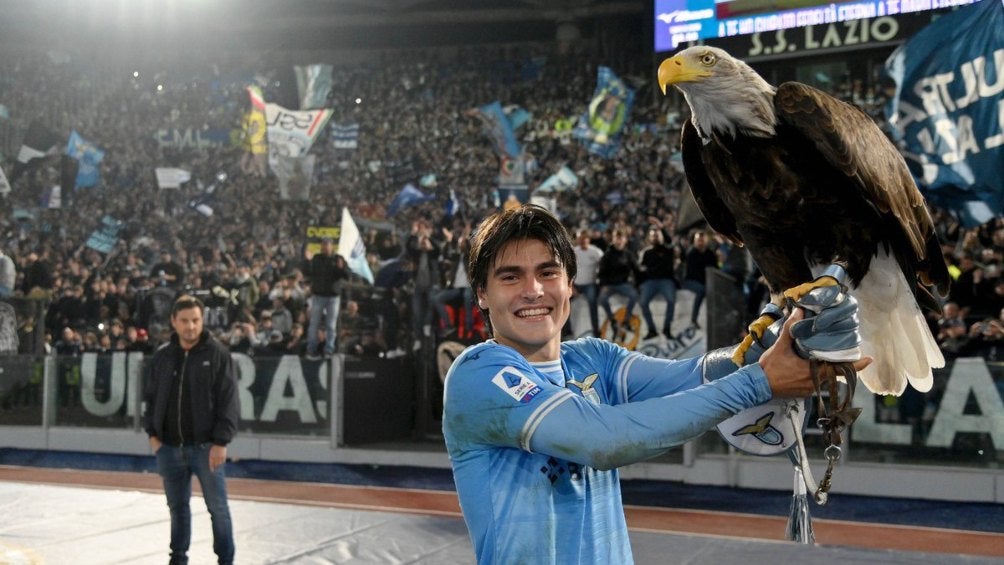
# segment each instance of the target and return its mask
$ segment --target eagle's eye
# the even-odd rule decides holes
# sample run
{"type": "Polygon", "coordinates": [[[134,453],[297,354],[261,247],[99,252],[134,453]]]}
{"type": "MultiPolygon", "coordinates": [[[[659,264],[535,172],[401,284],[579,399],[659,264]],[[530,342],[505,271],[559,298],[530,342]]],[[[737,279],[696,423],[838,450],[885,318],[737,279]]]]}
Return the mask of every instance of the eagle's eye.
{"type": "Polygon", "coordinates": [[[701,64],[705,66],[713,66],[716,61],[716,56],[712,53],[705,53],[700,59],[701,64]]]}

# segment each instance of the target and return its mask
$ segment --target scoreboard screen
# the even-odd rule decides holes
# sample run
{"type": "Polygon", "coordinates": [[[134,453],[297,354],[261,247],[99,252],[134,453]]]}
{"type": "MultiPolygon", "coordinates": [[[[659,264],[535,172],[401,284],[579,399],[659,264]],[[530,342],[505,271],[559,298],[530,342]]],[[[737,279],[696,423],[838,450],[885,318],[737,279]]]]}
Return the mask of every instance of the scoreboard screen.
{"type": "Polygon", "coordinates": [[[943,9],[972,3],[978,0],[852,0],[840,2],[826,2],[822,0],[654,0],[655,39],[654,46],[656,52],[671,51],[686,42],[774,31],[811,25],[828,24],[854,20],[943,9]]]}

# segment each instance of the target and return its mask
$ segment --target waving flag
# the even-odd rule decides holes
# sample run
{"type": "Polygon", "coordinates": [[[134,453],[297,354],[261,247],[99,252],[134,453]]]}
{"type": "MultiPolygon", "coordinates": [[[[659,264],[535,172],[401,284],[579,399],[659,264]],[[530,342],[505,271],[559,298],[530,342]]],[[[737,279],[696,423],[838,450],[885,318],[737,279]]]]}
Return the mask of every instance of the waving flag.
{"type": "Polygon", "coordinates": [[[60,136],[36,119],[29,126],[26,132],[9,180],[11,184],[15,183],[20,176],[38,164],[40,160],[57,152],[61,142],[60,136]]]}
{"type": "Polygon", "coordinates": [[[340,235],[338,245],[338,254],[344,257],[350,270],[366,280],[371,284],[375,281],[366,257],[366,250],[359,231],[348,209],[343,206],[340,235]]]}
{"type": "Polygon", "coordinates": [[[919,186],[930,201],[958,212],[968,225],[978,224],[1004,212],[1004,45],[1004,5],[1001,0],[984,0],[940,17],[896,50],[886,62],[886,71],[896,84],[896,92],[886,107],[886,114],[894,137],[902,142],[905,155],[919,186]]]}
{"type": "Polygon", "coordinates": [[[83,188],[96,186],[100,177],[99,165],[106,153],[92,143],[86,140],[74,130],[70,134],[66,149],[66,154],[78,161],[75,188],[83,188]]]}
{"type": "Polygon", "coordinates": [[[100,226],[93,231],[85,243],[86,247],[93,249],[101,253],[110,253],[120,239],[120,232],[125,224],[121,221],[109,215],[106,215],[102,218],[100,226]]]}
{"type": "Polygon", "coordinates": [[[401,191],[397,194],[392,202],[387,209],[387,213],[388,217],[392,217],[401,210],[410,206],[419,204],[433,200],[434,196],[428,195],[423,192],[410,183],[403,187],[401,191]]]}
{"type": "Polygon", "coordinates": [[[613,157],[619,149],[621,134],[628,120],[635,95],[634,90],[630,88],[608,67],[599,66],[596,89],[585,113],[581,116],[573,134],[586,146],[588,151],[605,158],[613,157]]]}
{"type": "Polygon", "coordinates": [[[536,188],[535,193],[542,193],[561,192],[578,187],[580,181],[576,173],[565,164],[558,171],[549,177],[536,188]]]}
{"type": "Polygon", "coordinates": [[[298,66],[294,67],[300,99],[300,109],[315,109],[324,108],[327,104],[327,99],[332,87],[332,65],[328,64],[312,64],[314,65],[298,66]]]}
{"type": "Polygon", "coordinates": [[[270,163],[273,158],[280,157],[300,158],[308,153],[314,141],[324,128],[332,114],[332,110],[328,109],[314,110],[290,110],[273,103],[267,103],[265,107],[270,163]]]}
{"type": "Polygon", "coordinates": [[[476,110],[476,114],[481,118],[484,132],[492,141],[495,152],[501,157],[518,158],[522,152],[522,148],[515,136],[514,129],[511,121],[498,100],[480,107],[476,110]]]}

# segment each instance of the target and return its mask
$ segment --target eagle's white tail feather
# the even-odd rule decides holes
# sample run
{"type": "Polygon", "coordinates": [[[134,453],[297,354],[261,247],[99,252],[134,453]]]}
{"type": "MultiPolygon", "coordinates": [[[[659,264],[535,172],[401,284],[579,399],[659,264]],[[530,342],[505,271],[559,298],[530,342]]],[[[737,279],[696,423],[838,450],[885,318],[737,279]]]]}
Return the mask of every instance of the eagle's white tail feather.
{"type": "Polygon", "coordinates": [[[859,302],[863,354],[874,358],[872,365],[859,373],[860,380],[873,394],[901,395],[908,383],[920,392],[930,391],[933,381],[932,367],[944,367],[944,358],[933,337],[914,296],[912,287],[907,281],[894,258],[881,250],[871,263],[870,269],[859,286],[850,292],[859,302]]]}

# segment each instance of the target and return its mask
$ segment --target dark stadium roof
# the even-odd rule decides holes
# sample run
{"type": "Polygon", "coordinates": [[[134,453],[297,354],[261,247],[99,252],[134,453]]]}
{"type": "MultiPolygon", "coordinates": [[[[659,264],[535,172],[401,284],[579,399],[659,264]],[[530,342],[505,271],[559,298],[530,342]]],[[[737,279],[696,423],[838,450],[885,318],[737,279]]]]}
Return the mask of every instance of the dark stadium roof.
{"type": "Polygon", "coordinates": [[[246,42],[253,35],[257,47],[308,48],[423,46],[488,41],[552,39],[557,21],[589,21],[598,18],[643,13],[650,2],[643,0],[44,0],[0,0],[0,43],[6,47],[18,43],[52,42],[54,47],[68,47],[75,44],[96,49],[103,41],[131,46],[158,42],[161,48],[218,45],[220,40],[246,42]]]}

